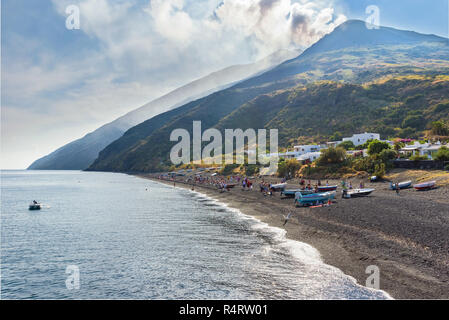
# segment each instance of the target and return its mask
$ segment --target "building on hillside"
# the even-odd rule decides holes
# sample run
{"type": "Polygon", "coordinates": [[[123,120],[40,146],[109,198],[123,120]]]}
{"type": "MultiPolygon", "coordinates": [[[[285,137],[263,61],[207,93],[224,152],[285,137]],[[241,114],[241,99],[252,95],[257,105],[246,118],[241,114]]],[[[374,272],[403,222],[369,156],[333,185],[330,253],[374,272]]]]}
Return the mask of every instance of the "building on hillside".
{"type": "Polygon", "coordinates": [[[297,146],[294,146],[294,152],[295,152],[299,155],[301,155],[313,152],[318,152],[323,148],[319,145],[301,145],[297,146]]]}
{"type": "Polygon", "coordinates": [[[429,159],[432,160],[435,155],[438,151],[443,145],[439,142],[435,143],[436,144],[426,143],[420,143],[419,141],[415,141],[414,144],[407,145],[404,147],[400,149],[400,154],[401,153],[408,156],[416,155],[425,156],[429,159]]]}
{"type": "Polygon", "coordinates": [[[316,160],[321,156],[321,152],[319,151],[315,152],[310,152],[303,154],[298,157],[297,158],[298,161],[303,162],[312,162],[316,160]]]}
{"type": "Polygon", "coordinates": [[[365,143],[370,140],[380,140],[380,134],[376,133],[368,133],[364,132],[366,133],[356,134],[355,134],[351,137],[343,138],[342,142],[347,141],[352,141],[355,146],[363,145],[365,143]]]}
{"type": "Polygon", "coordinates": [[[426,156],[430,159],[433,159],[436,154],[442,146],[441,143],[440,144],[436,144],[430,145],[420,150],[421,155],[426,156]]]}
{"type": "Polygon", "coordinates": [[[315,152],[318,152],[325,147],[318,145],[300,145],[298,146],[294,146],[293,151],[288,151],[284,153],[279,153],[279,157],[287,160],[292,159],[297,159],[302,155],[315,152]]]}

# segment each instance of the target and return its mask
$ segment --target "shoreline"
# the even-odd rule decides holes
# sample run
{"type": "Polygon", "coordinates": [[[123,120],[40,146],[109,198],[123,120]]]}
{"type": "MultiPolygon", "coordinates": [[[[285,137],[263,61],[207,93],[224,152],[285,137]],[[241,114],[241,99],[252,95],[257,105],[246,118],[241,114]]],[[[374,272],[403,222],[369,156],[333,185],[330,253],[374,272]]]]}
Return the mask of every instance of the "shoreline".
{"type": "MultiPolygon", "coordinates": [[[[449,203],[449,188],[432,189],[428,194],[420,195],[414,200],[414,190],[404,190],[399,197],[389,190],[385,191],[386,183],[375,183],[376,192],[374,196],[345,200],[337,198],[337,202],[330,207],[316,208],[295,208],[292,199],[281,199],[278,194],[265,197],[256,190],[250,191],[243,191],[237,186],[229,192],[221,192],[209,185],[195,185],[195,190],[219,201],[270,226],[285,230],[287,239],[303,242],[313,247],[319,252],[323,262],[339,269],[345,274],[354,278],[358,285],[364,286],[370,274],[365,272],[367,267],[373,265],[378,266],[380,270],[380,289],[395,299],[449,299],[449,293],[449,203]],[[429,246],[431,239],[416,237],[404,228],[405,234],[397,233],[393,227],[402,224],[399,219],[387,219],[399,208],[390,206],[390,202],[412,202],[407,211],[402,209],[400,215],[413,216],[426,204],[430,193],[436,194],[437,201],[431,200],[434,208],[426,215],[432,218],[429,224],[440,230],[429,235],[447,235],[433,246],[429,246]],[[372,219],[378,210],[383,211],[382,219],[372,219]],[[293,216],[284,227],[284,218],[291,212],[293,216]],[[375,220],[394,220],[391,224],[382,224],[375,220]],[[441,224],[441,218],[447,223],[441,224]],[[417,207],[413,204],[422,203],[417,207]]],[[[173,181],[160,180],[153,174],[134,174],[139,177],[170,185],[173,185],[173,181]]],[[[192,185],[178,179],[175,186],[191,189],[192,185]]],[[[427,231],[427,227],[422,225],[422,221],[409,220],[410,227],[419,227],[418,223],[427,231]]]]}

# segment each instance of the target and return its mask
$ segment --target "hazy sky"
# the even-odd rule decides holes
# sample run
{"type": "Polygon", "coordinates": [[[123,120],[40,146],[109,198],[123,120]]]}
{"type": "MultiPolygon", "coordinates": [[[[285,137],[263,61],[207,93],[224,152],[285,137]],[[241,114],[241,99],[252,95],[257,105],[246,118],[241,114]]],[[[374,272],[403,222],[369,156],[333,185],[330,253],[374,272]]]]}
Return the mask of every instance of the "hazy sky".
{"type": "Polygon", "coordinates": [[[427,33],[432,33],[448,37],[448,0],[220,0],[23,0],[1,0],[2,53],[1,68],[1,168],[25,168],[34,160],[120,116],[184,84],[229,65],[253,62],[279,49],[295,47],[305,48],[333,29],[338,24],[352,18],[366,19],[366,6],[376,5],[380,8],[380,24],[427,33]],[[66,7],[76,4],[80,10],[80,30],[66,29],[66,7]]]}

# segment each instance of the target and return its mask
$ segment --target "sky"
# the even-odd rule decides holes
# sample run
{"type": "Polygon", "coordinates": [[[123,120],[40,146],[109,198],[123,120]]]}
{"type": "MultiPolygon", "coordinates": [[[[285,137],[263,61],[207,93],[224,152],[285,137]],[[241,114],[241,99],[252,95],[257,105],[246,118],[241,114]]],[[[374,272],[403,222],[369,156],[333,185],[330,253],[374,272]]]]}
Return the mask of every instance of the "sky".
{"type": "Polygon", "coordinates": [[[378,6],[381,25],[448,37],[448,0],[150,0],[1,0],[1,147],[0,168],[5,169],[23,169],[39,158],[138,107],[189,82],[231,65],[253,62],[281,49],[308,47],[347,19],[368,19],[367,6],[378,6]],[[79,29],[68,29],[65,24],[69,14],[65,11],[70,4],[79,7],[79,29]]]}

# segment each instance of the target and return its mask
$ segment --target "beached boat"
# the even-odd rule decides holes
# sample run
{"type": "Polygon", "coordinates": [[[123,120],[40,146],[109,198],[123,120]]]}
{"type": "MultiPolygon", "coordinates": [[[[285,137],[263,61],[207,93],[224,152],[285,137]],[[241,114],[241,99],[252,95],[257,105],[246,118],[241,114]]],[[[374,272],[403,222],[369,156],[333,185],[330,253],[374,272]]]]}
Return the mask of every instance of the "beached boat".
{"type": "Polygon", "coordinates": [[[331,186],[318,186],[318,192],[326,192],[333,191],[337,190],[338,185],[333,185],[331,186]]]}
{"type": "Polygon", "coordinates": [[[37,203],[33,203],[29,205],[29,210],[40,210],[41,208],[41,204],[37,203]]]}
{"type": "Polygon", "coordinates": [[[302,195],[301,192],[297,192],[295,196],[295,202],[296,206],[316,206],[327,202],[335,198],[335,192],[315,193],[310,194],[306,195],[302,195]]]}
{"type": "Polygon", "coordinates": [[[235,184],[226,184],[225,187],[226,189],[230,189],[235,187],[237,185],[235,184]]]}
{"type": "Polygon", "coordinates": [[[290,198],[294,198],[297,192],[299,192],[303,195],[311,194],[315,192],[312,190],[293,189],[291,189],[289,190],[287,190],[281,191],[281,196],[287,197],[290,198]]]}
{"type": "Polygon", "coordinates": [[[413,187],[417,190],[429,190],[435,188],[436,182],[437,181],[428,181],[430,182],[426,182],[413,185],[413,187]]]}
{"type": "MultiPolygon", "coordinates": [[[[405,189],[411,187],[412,183],[412,181],[404,181],[406,182],[401,182],[397,184],[399,189],[405,189]]],[[[394,185],[391,181],[390,183],[390,189],[392,190],[396,190],[397,188],[395,183],[394,185]]]]}
{"type": "Polygon", "coordinates": [[[287,184],[286,183],[283,183],[279,184],[271,185],[271,190],[274,191],[281,191],[285,190],[285,188],[287,184]]]}
{"type": "Polygon", "coordinates": [[[367,188],[363,188],[365,189],[354,189],[344,190],[343,193],[343,197],[345,198],[360,197],[367,196],[372,193],[376,189],[367,188]]]}

